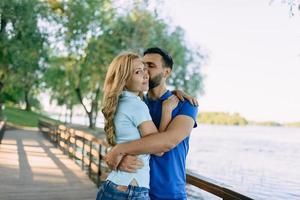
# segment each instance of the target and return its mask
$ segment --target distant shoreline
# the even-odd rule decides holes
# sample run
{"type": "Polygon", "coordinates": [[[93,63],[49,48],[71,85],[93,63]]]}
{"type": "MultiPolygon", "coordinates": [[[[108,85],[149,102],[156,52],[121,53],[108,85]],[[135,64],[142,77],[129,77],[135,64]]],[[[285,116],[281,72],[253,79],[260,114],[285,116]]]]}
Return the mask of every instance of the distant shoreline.
{"type": "Polygon", "coordinates": [[[217,112],[202,112],[198,114],[198,118],[197,119],[199,124],[218,125],[226,125],[241,126],[250,125],[269,126],[273,126],[292,127],[300,127],[300,122],[278,123],[280,122],[272,121],[261,121],[263,122],[250,121],[243,117],[238,113],[217,112]]]}

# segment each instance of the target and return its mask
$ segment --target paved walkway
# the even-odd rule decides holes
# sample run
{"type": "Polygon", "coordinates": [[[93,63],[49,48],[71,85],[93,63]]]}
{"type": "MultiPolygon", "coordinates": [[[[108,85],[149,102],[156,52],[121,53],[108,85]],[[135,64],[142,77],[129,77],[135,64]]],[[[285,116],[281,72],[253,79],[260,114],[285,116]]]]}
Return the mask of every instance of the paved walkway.
{"type": "Polygon", "coordinates": [[[70,159],[57,148],[52,145],[40,132],[36,131],[14,130],[7,130],[0,146],[0,200],[58,200],[58,199],[65,200],[94,200],[96,196],[97,190],[96,186],[73,160],[70,159]]]}

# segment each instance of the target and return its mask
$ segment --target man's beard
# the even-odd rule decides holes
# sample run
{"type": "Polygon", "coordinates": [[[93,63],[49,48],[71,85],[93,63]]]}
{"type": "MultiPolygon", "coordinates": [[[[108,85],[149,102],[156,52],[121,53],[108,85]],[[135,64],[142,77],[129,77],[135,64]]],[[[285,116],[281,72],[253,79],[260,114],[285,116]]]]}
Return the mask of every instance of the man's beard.
{"type": "Polygon", "coordinates": [[[150,90],[158,86],[158,84],[159,86],[163,77],[163,73],[161,73],[157,75],[151,79],[149,79],[149,90],[150,90]]]}

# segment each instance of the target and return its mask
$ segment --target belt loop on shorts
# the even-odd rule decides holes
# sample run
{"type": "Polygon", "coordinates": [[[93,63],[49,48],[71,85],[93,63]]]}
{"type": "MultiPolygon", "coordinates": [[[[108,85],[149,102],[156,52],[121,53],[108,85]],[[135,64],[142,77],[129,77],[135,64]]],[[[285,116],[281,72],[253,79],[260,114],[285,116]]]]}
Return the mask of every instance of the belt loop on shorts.
{"type": "Polygon", "coordinates": [[[134,186],[129,185],[128,188],[128,199],[132,199],[133,194],[134,190],[134,186]]]}

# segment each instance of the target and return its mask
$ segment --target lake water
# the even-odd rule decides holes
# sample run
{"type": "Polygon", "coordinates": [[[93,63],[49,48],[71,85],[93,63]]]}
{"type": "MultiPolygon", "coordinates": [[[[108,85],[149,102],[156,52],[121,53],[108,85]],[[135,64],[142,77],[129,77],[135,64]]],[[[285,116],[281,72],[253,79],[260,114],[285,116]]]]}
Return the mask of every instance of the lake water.
{"type": "MultiPolygon", "coordinates": [[[[187,160],[187,168],[201,175],[215,180],[221,183],[230,188],[255,199],[274,199],[287,200],[300,199],[300,128],[273,127],[251,126],[237,127],[239,126],[220,126],[198,125],[200,126],[192,131],[190,142],[190,148],[187,160]]],[[[189,188],[189,193],[199,198],[188,198],[190,199],[214,199],[220,199],[194,188],[189,188]]]]}
{"type": "MultiPolygon", "coordinates": [[[[300,128],[280,127],[246,126],[220,126],[204,125],[200,124],[197,128],[192,131],[190,142],[190,147],[187,162],[187,168],[201,175],[214,180],[233,190],[241,193],[255,199],[290,200],[300,200],[300,128]]],[[[213,200],[219,198],[193,187],[188,186],[189,200],[198,199],[204,199],[213,200]]],[[[73,123],[87,125],[88,121],[87,118],[79,117],[73,117],[73,123]]],[[[97,127],[103,127],[103,120],[99,119],[97,122],[97,127]]],[[[57,119],[58,116],[51,116],[57,119]]]]}

